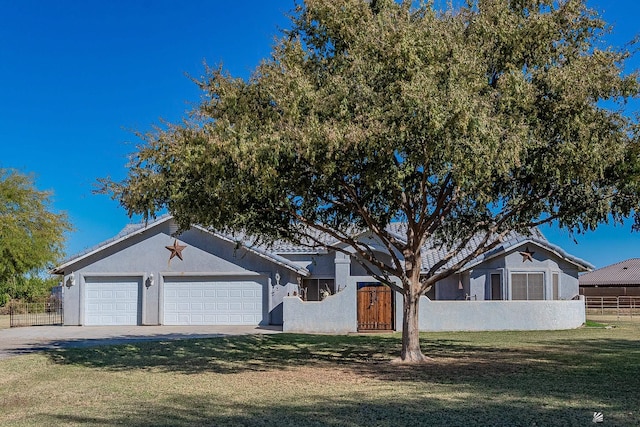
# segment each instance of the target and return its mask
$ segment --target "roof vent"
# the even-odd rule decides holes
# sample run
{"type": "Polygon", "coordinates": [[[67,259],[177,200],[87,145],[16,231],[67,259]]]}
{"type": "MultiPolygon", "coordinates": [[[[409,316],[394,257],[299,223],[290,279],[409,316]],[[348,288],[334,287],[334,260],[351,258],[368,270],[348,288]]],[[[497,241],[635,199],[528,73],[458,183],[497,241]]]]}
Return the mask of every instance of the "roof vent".
{"type": "Polygon", "coordinates": [[[625,266],[624,265],[623,270],[627,270],[629,268],[625,266]]]}

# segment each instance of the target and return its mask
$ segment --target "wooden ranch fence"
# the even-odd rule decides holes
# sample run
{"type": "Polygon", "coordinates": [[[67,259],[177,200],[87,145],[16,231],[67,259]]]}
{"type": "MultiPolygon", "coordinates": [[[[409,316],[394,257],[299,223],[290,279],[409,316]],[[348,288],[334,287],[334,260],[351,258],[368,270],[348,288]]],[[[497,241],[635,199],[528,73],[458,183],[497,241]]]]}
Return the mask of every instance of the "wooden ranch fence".
{"type": "Polygon", "coordinates": [[[586,310],[587,314],[615,315],[619,317],[624,316],[640,316],[640,296],[611,296],[607,297],[589,296],[585,297],[586,310]]]}

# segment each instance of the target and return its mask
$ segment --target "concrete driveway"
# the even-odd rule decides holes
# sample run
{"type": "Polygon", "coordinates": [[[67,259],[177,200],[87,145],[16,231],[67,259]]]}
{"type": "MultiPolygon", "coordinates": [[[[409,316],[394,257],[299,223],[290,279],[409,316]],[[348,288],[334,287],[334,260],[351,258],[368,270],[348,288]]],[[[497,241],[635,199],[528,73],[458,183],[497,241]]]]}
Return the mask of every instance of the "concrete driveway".
{"type": "Polygon", "coordinates": [[[281,332],[281,327],[269,326],[265,327],[247,326],[43,326],[39,327],[27,327],[4,329],[0,329],[0,359],[55,348],[85,347],[120,344],[130,342],[207,338],[234,335],[257,334],[271,334],[281,332]]]}

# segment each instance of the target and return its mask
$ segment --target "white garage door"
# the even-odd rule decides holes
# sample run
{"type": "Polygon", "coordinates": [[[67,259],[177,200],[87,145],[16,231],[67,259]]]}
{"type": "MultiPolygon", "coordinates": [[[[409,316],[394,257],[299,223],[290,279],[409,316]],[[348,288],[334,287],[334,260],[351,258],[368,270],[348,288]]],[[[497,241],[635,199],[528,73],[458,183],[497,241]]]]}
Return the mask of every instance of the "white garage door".
{"type": "Polygon", "coordinates": [[[264,320],[263,300],[263,284],[257,280],[237,279],[172,278],[164,280],[164,308],[163,321],[164,325],[258,325],[264,320]]]}
{"type": "Polygon", "coordinates": [[[137,325],[139,317],[139,296],[140,278],[88,277],[85,280],[86,291],[85,310],[85,325],[137,325]]]}

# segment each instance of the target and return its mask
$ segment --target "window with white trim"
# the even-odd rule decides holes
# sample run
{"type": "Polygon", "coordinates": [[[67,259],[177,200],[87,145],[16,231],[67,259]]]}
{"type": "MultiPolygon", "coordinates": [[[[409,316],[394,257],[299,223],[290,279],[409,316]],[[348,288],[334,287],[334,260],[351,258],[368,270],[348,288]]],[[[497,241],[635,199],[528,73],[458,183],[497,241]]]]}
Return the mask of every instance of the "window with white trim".
{"type": "Polygon", "coordinates": [[[511,282],[512,300],[544,300],[544,273],[511,273],[511,282]]]}

